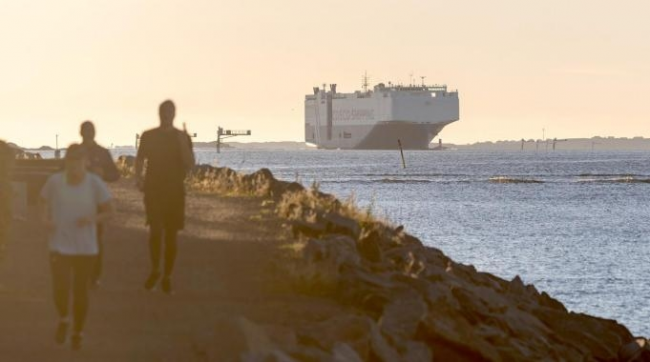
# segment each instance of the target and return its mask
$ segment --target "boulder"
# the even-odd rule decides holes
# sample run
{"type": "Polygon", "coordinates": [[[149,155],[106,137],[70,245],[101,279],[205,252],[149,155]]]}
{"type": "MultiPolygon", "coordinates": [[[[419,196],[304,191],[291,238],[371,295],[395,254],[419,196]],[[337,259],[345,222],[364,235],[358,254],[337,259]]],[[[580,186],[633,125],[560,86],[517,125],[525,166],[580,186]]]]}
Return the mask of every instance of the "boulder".
{"type": "Polygon", "coordinates": [[[351,347],[357,355],[363,360],[368,360],[371,352],[371,332],[374,325],[373,321],[367,317],[352,315],[344,315],[334,317],[325,321],[315,324],[306,326],[298,331],[298,340],[300,344],[310,346],[315,346],[325,351],[329,351],[334,350],[337,345],[343,343],[351,347]]]}
{"type": "Polygon", "coordinates": [[[408,341],[414,338],[421,323],[426,317],[428,312],[427,306],[420,294],[411,289],[407,289],[401,293],[394,296],[392,300],[384,308],[379,324],[381,331],[390,339],[393,344],[398,345],[404,341],[408,341]]]}
{"type": "Polygon", "coordinates": [[[383,251],[381,247],[381,241],[379,233],[377,230],[372,230],[365,233],[359,240],[357,244],[357,249],[359,253],[363,259],[370,262],[379,263],[383,261],[383,251]]]}
{"type": "Polygon", "coordinates": [[[363,361],[359,356],[355,350],[347,344],[343,343],[336,343],[332,351],[332,355],[331,362],[361,362],[363,361]]]}
{"type": "Polygon", "coordinates": [[[351,218],[343,216],[332,212],[330,212],[321,217],[326,226],[328,232],[336,234],[341,234],[349,236],[353,238],[358,238],[361,231],[361,227],[357,221],[351,218]]]}

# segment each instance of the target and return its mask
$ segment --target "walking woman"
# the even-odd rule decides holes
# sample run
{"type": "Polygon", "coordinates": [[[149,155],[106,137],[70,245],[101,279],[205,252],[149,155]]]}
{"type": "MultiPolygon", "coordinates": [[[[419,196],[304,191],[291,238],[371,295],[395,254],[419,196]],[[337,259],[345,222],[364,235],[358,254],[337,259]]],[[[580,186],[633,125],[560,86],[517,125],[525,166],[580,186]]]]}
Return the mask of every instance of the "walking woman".
{"type": "Polygon", "coordinates": [[[60,319],[55,336],[56,343],[62,344],[66,341],[70,324],[69,308],[72,295],[72,332],[71,345],[74,350],[81,348],[84,325],[88,308],[88,289],[98,251],[97,224],[110,218],[114,212],[109,191],[105,183],[96,175],[86,171],[87,158],[83,148],[76,143],[68,147],[65,156],[65,168],[63,172],[54,174],[48,179],[41,192],[42,210],[42,221],[48,232],[53,292],[55,305],[60,319]]]}

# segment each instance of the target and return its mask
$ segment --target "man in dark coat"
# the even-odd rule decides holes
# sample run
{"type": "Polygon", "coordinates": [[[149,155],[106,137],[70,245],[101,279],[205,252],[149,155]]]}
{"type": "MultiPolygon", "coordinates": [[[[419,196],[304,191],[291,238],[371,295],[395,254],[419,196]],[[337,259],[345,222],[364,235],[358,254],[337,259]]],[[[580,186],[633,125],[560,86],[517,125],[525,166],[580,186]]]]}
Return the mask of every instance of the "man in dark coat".
{"type": "Polygon", "coordinates": [[[142,133],[136,159],[136,177],[138,186],[144,193],[144,201],[149,232],[149,242],[151,265],[152,269],[149,276],[145,282],[145,289],[153,290],[162,276],[161,288],[165,293],[172,294],[171,277],[177,253],[177,232],[184,228],[185,191],[184,186],[185,177],[194,165],[194,157],[191,139],[187,132],[178,129],[173,126],[176,110],[173,101],[167,100],[159,106],[160,126],[142,133]],[[163,241],[164,238],[164,270],[161,276],[160,264],[163,241]],[[142,175],[146,161],[146,173],[142,175]]]}
{"type": "MultiPolygon", "coordinates": [[[[110,152],[95,141],[96,132],[94,124],[90,121],[84,121],[81,125],[80,130],[80,134],[82,138],[81,146],[87,159],[87,169],[108,183],[115,182],[120,178],[120,174],[110,152]]],[[[102,223],[97,223],[97,237],[99,250],[91,278],[92,285],[96,287],[100,285],[100,280],[103,269],[104,236],[105,228],[102,223]]]]}

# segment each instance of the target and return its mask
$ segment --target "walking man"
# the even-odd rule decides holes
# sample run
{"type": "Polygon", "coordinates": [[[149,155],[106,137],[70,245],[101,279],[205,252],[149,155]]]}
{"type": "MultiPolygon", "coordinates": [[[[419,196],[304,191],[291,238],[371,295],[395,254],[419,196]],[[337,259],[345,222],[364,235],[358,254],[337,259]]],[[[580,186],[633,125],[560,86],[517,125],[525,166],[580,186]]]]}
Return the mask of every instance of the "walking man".
{"type": "MultiPolygon", "coordinates": [[[[82,140],[81,144],[87,157],[87,169],[101,178],[106,182],[115,182],[120,178],[120,174],[110,153],[107,149],[99,145],[95,140],[96,131],[94,124],[90,121],[86,121],[81,124],[80,133],[82,140]]],[[[105,229],[103,223],[97,223],[98,254],[91,277],[91,284],[96,287],[100,285],[100,280],[103,269],[104,233],[105,229]]]]}
{"type": "Polygon", "coordinates": [[[144,201],[149,232],[149,242],[151,265],[151,271],[145,282],[145,288],[153,291],[162,276],[161,289],[168,294],[172,294],[171,277],[177,253],[177,237],[178,231],[184,228],[185,191],[184,182],[186,175],[194,165],[194,157],[191,139],[187,132],[179,130],[173,126],[176,111],[174,103],[168,99],[159,106],[160,127],[143,132],[141,137],[136,159],[136,173],[137,185],[144,193],[144,201]],[[164,242],[164,269],[161,275],[161,254],[164,242]],[[142,174],[146,161],[146,175],[142,174]]]}
{"type": "Polygon", "coordinates": [[[96,175],[86,171],[87,159],[82,146],[73,143],[66,151],[64,171],[51,175],[41,191],[41,218],[49,236],[50,263],[51,269],[54,301],[60,319],[55,336],[55,342],[62,344],[66,342],[70,321],[69,316],[70,293],[72,294],[73,318],[73,332],[71,342],[72,348],[76,350],[81,347],[84,326],[88,308],[88,286],[98,252],[97,231],[97,224],[103,222],[114,213],[110,193],[105,183],[96,175]]]}

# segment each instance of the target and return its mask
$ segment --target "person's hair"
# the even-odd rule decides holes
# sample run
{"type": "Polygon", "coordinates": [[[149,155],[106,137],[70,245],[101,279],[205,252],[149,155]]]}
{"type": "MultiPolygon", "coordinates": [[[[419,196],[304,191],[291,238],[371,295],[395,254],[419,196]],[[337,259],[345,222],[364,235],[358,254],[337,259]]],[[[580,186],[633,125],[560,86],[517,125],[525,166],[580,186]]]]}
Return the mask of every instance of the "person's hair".
{"type": "Polygon", "coordinates": [[[73,161],[80,160],[86,157],[86,153],[84,149],[81,145],[77,144],[70,144],[66,150],[65,157],[65,161],[73,161]]]}

